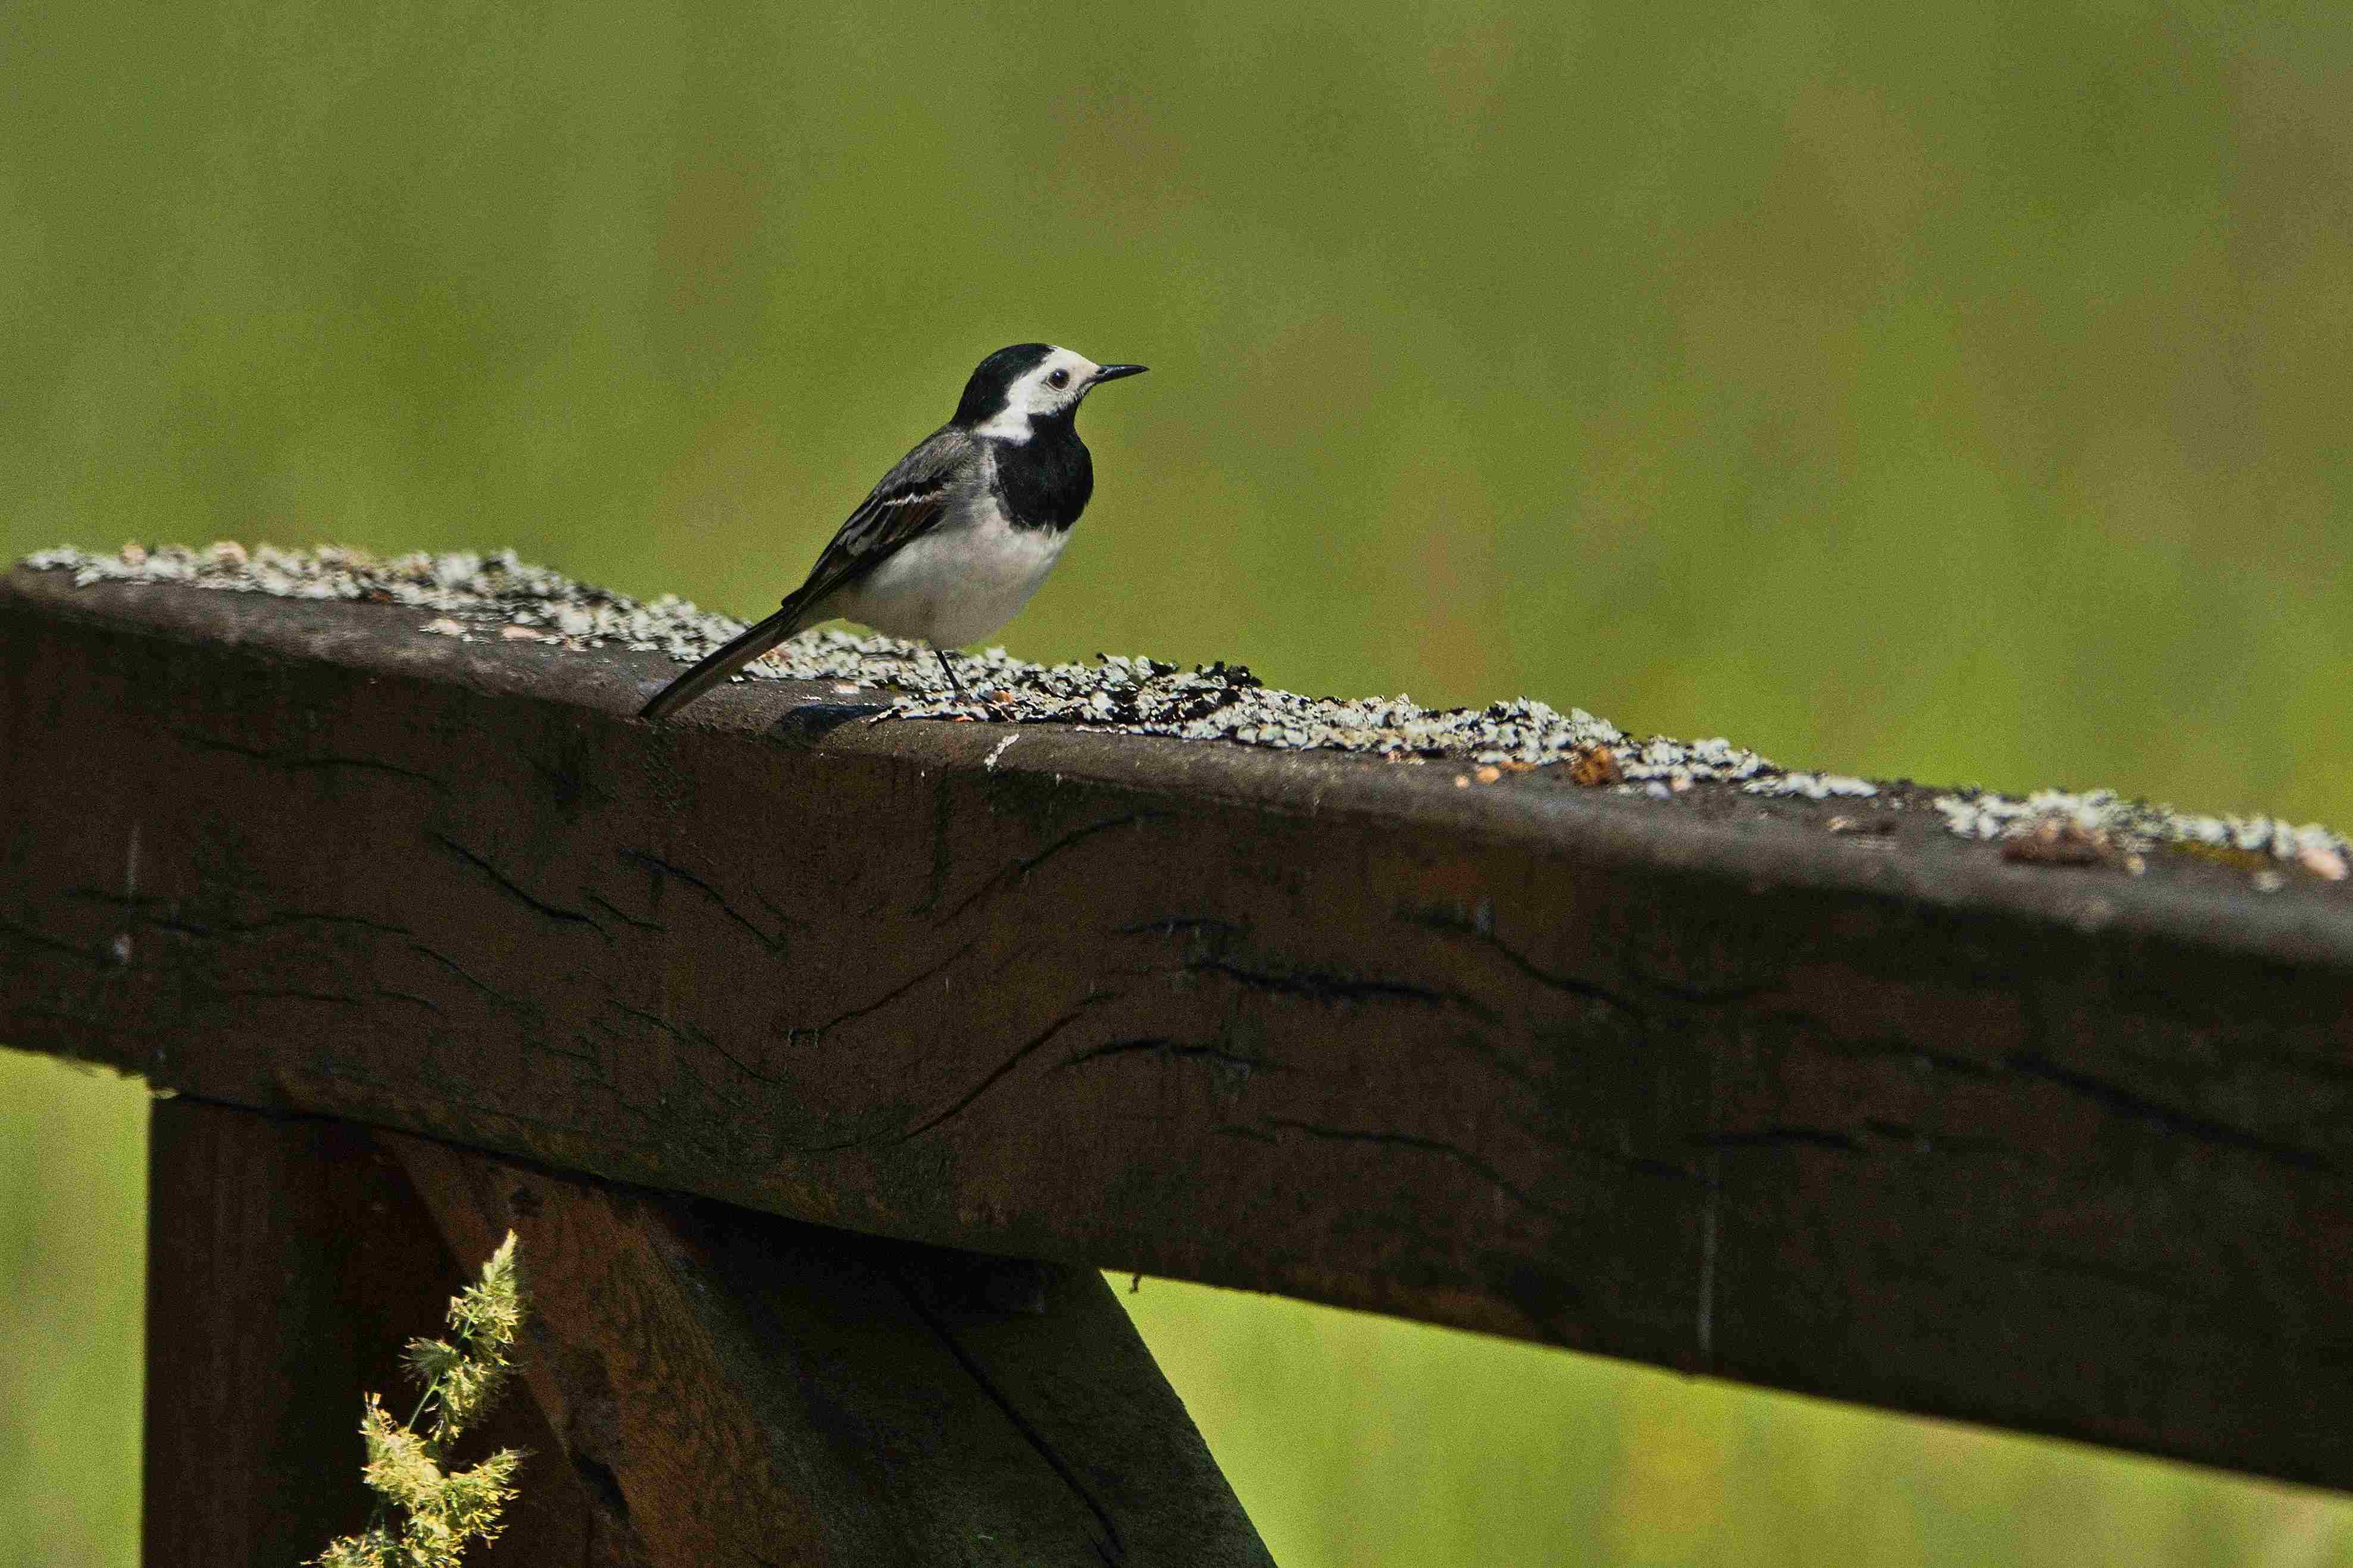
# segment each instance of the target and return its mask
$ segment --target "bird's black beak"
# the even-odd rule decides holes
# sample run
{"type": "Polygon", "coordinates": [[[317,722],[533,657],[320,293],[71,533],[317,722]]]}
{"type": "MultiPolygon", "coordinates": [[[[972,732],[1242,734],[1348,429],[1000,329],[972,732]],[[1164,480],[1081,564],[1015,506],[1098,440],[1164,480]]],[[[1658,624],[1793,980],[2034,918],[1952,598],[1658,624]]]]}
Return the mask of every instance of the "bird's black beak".
{"type": "Polygon", "coordinates": [[[1101,366],[1093,379],[1097,384],[1143,374],[1148,367],[1141,364],[1126,363],[1117,363],[1101,366]]]}

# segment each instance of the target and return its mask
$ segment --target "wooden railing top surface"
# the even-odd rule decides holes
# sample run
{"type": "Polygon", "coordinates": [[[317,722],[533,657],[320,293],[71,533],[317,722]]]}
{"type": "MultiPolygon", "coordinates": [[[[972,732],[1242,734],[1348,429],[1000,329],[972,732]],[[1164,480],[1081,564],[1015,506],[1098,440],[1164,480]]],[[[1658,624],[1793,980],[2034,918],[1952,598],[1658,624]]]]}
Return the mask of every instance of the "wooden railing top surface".
{"type": "Polygon", "coordinates": [[[1524,773],[1028,725],[867,721],[833,686],[747,684],[659,727],[628,717],[674,664],[658,656],[427,634],[425,610],[71,581],[18,569],[0,587],[0,753],[7,798],[0,1039],[117,1064],[164,1088],[244,1105],[332,1114],[874,1233],[1271,1290],[1899,1408],[1947,1414],[2340,1486],[2353,1479],[2353,890],[2299,866],[2167,851],[2057,864],[1952,837],[1926,791],[1768,800],[1708,783],[1665,801],[1524,773]]]}

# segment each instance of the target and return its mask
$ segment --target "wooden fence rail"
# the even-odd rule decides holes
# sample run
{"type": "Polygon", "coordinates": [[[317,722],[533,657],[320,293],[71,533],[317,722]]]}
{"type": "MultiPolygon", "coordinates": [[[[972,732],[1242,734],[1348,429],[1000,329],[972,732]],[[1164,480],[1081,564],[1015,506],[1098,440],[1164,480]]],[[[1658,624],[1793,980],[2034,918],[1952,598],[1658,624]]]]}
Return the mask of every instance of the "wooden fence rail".
{"type": "MultiPolygon", "coordinates": [[[[20,569],[0,584],[0,764],[5,782],[0,1039],[112,1064],[220,1106],[327,1117],[482,1151],[462,1177],[397,1137],[378,1144],[465,1249],[492,1233],[497,1155],[536,1163],[550,1191],[593,1176],[902,1242],[1244,1286],[1898,1409],[1951,1415],[2329,1485],[2353,1485],[2353,894],[2308,878],[2264,893],[2241,871],[2165,857],[2147,873],[2011,862],[1894,797],[1880,834],[1827,832],[1851,802],[1762,801],[1708,785],[1665,804],[1533,773],[1455,788],[1453,770],[1031,726],[842,722],[838,694],[781,683],[728,689],[687,724],[630,720],[664,659],[420,635],[425,611],[69,581],[20,569]]],[[[650,1197],[626,1247],[724,1274],[753,1266],[650,1197]]],[[[158,1225],[179,1184],[159,1122],[158,1225]]],[[[871,1281],[908,1264],[828,1262],[871,1281]]],[[[590,1183],[576,1205],[628,1205],[590,1183]]]]}

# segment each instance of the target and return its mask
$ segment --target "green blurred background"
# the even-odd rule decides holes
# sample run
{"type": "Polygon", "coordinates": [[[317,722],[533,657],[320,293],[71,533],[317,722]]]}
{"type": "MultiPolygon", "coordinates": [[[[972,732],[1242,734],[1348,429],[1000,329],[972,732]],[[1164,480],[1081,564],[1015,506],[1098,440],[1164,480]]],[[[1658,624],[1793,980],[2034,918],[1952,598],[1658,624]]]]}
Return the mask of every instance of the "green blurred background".
{"type": "MultiPolygon", "coordinates": [[[[755,613],[772,605],[868,481],[940,418],[983,352],[1035,336],[1155,369],[1090,405],[1098,499],[1055,582],[1003,640],[1036,658],[1114,650],[1244,660],[1283,686],[1455,702],[1526,692],[1644,731],[1729,735],[1788,763],[2006,786],[2104,784],[2199,805],[2353,821],[2346,708],[2353,531],[2353,20],[2332,4],[1590,6],[1403,0],[1086,8],[999,0],[946,9],[441,0],[384,7],[177,0],[100,7],[10,5],[0,126],[0,543],[332,540],[386,549],[503,544],[594,581],[755,613]]],[[[1130,1302],[1285,1563],[2353,1563],[2353,1505],[2307,1493],[1707,1384],[1424,1329],[1150,1281],[1130,1302]]],[[[142,1096],[135,1087],[0,1051],[0,1563],[130,1563],[135,1543],[142,1096]]]]}

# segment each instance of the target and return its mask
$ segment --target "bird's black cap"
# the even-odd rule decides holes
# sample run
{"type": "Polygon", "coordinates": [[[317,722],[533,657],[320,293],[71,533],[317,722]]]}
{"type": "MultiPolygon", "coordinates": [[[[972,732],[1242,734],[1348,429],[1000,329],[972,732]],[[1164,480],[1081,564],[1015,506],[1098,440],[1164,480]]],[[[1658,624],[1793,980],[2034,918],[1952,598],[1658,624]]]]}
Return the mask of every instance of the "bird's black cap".
{"type": "Polygon", "coordinates": [[[1054,353],[1053,345],[1032,342],[1005,346],[984,359],[971,375],[962,395],[955,418],[958,424],[976,425],[987,421],[1004,406],[1010,385],[1054,353]]]}
{"type": "MultiPolygon", "coordinates": [[[[956,423],[970,427],[984,424],[1007,408],[1013,388],[1057,353],[1067,353],[1049,343],[1016,344],[998,350],[984,360],[970,376],[955,416],[956,423]]],[[[1053,388],[1061,405],[1049,417],[1065,422],[1074,416],[1078,400],[1095,384],[1144,373],[1146,367],[1138,363],[1097,364],[1086,381],[1069,389],[1072,395],[1062,401],[1063,383],[1053,388]]],[[[1069,358],[1085,363],[1083,357],[1071,353],[1069,358]]]]}

